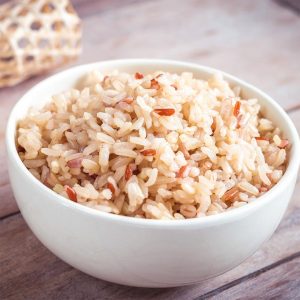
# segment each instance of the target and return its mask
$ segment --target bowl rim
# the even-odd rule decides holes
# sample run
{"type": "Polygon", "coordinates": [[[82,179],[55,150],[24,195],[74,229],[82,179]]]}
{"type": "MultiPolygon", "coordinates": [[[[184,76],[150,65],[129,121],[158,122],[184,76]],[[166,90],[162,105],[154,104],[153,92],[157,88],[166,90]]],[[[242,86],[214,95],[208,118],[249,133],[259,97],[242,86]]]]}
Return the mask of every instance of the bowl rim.
{"type": "Polygon", "coordinates": [[[224,71],[194,63],[175,60],[161,59],[141,59],[128,59],[106,60],[85,64],[75,66],[54,74],[42,80],[29,89],[15,104],[12,109],[9,116],[6,129],[6,144],[8,156],[10,157],[10,163],[14,163],[17,167],[18,171],[22,173],[35,185],[60,205],[76,211],[82,213],[98,218],[103,218],[108,221],[121,222],[134,225],[158,227],[186,227],[192,225],[197,225],[209,226],[233,221],[245,217],[250,214],[254,213],[262,207],[269,204],[279,192],[285,190],[297,174],[300,162],[300,156],[296,154],[300,152],[300,143],[297,131],[293,123],[290,118],[280,105],[271,97],[256,87],[224,71]],[[287,130],[292,138],[292,148],[289,154],[289,159],[286,171],[278,183],[267,192],[257,198],[257,200],[240,207],[219,214],[196,218],[181,220],[162,220],[137,218],[103,212],[74,202],[56,193],[42,183],[30,173],[21,160],[18,154],[15,142],[15,132],[18,119],[16,112],[23,101],[27,99],[33,91],[50,82],[57,77],[62,78],[75,71],[83,70],[83,71],[95,69],[102,65],[136,66],[145,67],[153,64],[164,65],[164,68],[173,67],[190,68],[212,74],[217,72],[221,72],[227,80],[233,81],[242,88],[247,88],[256,94],[259,102],[259,98],[264,98],[268,106],[273,106],[279,113],[284,121],[287,125],[287,130]]]}

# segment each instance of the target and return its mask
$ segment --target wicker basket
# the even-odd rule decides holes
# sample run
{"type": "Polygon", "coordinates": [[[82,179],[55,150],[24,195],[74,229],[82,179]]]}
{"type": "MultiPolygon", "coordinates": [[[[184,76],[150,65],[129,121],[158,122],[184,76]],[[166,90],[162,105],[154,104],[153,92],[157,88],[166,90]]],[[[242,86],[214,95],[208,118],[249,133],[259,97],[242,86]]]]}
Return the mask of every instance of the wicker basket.
{"type": "Polygon", "coordinates": [[[11,86],[33,75],[55,68],[71,61],[78,57],[81,51],[81,22],[69,0],[22,0],[20,1],[13,1],[0,6],[0,87],[11,86]]]}

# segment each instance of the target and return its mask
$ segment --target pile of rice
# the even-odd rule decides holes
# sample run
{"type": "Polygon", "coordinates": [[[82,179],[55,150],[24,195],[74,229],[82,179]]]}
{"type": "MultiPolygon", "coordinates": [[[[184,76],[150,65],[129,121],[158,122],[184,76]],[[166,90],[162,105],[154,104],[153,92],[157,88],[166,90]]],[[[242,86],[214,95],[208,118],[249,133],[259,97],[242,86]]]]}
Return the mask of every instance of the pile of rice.
{"type": "Polygon", "coordinates": [[[26,117],[19,122],[17,132],[17,144],[19,155],[25,165],[34,176],[58,194],[78,203],[100,211],[139,218],[156,219],[184,219],[213,215],[245,205],[266,192],[279,181],[285,170],[288,141],[282,138],[280,131],[271,121],[261,116],[257,99],[243,99],[239,87],[231,87],[218,73],[207,81],[194,78],[192,73],[172,74],[164,72],[156,72],[147,75],[139,73],[129,74],[115,71],[108,75],[95,71],[83,78],[77,88],[52,97],[51,101],[40,110],[30,109],[26,117]]]}

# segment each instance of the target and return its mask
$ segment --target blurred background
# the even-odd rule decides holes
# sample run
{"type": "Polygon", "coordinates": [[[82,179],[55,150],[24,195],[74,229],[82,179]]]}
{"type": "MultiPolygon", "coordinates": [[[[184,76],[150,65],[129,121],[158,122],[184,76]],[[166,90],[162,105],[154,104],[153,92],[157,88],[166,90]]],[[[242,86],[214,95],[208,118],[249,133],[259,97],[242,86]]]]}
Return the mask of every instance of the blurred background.
{"type": "MultiPolygon", "coordinates": [[[[300,0],[226,0],[190,0],[184,1],[158,0],[73,0],[71,1],[82,20],[83,28],[83,52],[75,64],[87,63],[106,59],[148,57],[175,59],[190,61],[218,68],[238,76],[260,87],[273,96],[289,106],[298,94],[298,87],[295,81],[299,80],[296,74],[300,69],[300,21],[299,17],[300,5],[300,0]]],[[[32,80],[28,87],[37,81],[32,80]]],[[[8,2],[0,0],[0,3],[8,2]]]]}
{"type": "MultiPolygon", "coordinates": [[[[79,60],[80,63],[107,59],[133,57],[150,57],[187,60],[218,68],[233,74],[259,86],[279,99],[286,102],[290,102],[292,97],[296,97],[299,93],[298,87],[293,83],[300,78],[294,75],[300,71],[300,20],[296,11],[291,9],[287,2],[280,1],[242,0],[199,0],[177,1],[168,0],[154,1],[115,0],[109,1],[84,1],[76,0],[72,2],[83,20],[83,53],[79,60]]],[[[298,6],[300,1],[296,0],[291,2],[298,6]]]]}
{"type": "MultiPolygon", "coordinates": [[[[157,290],[135,289],[114,285],[94,279],[70,267],[54,256],[40,244],[25,224],[19,212],[12,194],[7,174],[4,135],[7,118],[12,107],[25,92],[35,84],[50,74],[74,65],[110,59],[125,58],[162,58],[188,61],[217,68],[239,77],[257,86],[272,96],[287,111],[299,130],[300,126],[300,0],[187,0],[183,1],[165,0],[71,0],[74,7],[82,21],[82,52],[78,59],[49,73],[34,76],[17,85],[0,89],[0,295],[0,299],[93,299],[100,295],[102,299],[206,299],[211,296],[215,296],[219,299],[242,299],[245,291],[253,300],[259,294],[282,299],[297,299],[300,294],[300,234],[300,205],[296,198],[300,191],[299,180],[292,203],[284,220],[272,239],[252,257],[239,267],[207,283],[187,288],[157,290]]],[[[54,5],[61,0],[44,1],[54,5]]],[[[0,4],[7,2],[0,0],[0,4]]]]}

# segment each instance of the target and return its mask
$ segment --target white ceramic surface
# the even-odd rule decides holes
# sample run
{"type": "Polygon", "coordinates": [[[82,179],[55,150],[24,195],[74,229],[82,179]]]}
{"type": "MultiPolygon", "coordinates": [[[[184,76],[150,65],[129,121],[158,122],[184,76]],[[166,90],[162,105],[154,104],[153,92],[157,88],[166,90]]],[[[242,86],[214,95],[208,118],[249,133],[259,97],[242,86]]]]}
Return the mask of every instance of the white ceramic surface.
{"type": "Polygon", "coordinates": [[[146,73],[157,70],[174,72],[191,71],[199,78],[206,78],[217,70],[189,63],[163,60],[135,59],[137,60],[125,60],[107,61],[76,67],[57,74],[41,82],[25,94],[16,105],[11,113],[8,123],[6,141],[7,145],[9,174],[14,194],[22,214],[30,228],[41,242],[56,255],[66,262],[78,269],[91,275],[105,280],[127,285],[150,287],[169,287],[195,283],[222,273],[238,265],[258,249],[272,234],[278,225],[290,200],[296,180],[300,156],[299,138],[296,130],[290,119],[280,106],[267,95],[254,87],[228,74],[223,74],[229,82],[241,86],[245,97],[257,97],[266,115],[280,127],[291,143],[290,160],[286,173],[277,185],[256,201],[235,210],[205,218],[180,221],[163,221],[136,219],[99,212],[72,202],[56,194],[34,178],[21,162],[15,147],[15,129],[17,120],[22,117],[30,106],[42,105],[51,95],[72,87],[82,75],[90,70],[98,69],[104,72],[118,69],[122,71],[146,73]]]}

